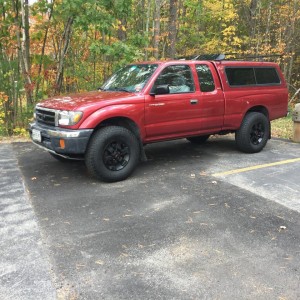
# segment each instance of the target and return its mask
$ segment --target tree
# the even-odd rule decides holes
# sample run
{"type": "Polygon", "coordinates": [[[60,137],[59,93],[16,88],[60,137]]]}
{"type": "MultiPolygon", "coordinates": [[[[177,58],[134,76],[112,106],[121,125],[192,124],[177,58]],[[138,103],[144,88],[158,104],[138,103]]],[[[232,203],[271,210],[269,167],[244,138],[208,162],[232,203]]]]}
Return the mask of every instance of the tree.
{"type": "Polygon", "coordinates": [[[154,28],[153,47],[154,51],[153,55],[155,59],[158,59],[159,57],[159,51],[160,33],[160,27],[161,21],[160,23],[161,10],[162,0],[155,0],[155,4],[154,19],[154,28]]]}
{"type": "Polygon", "coordinates": [[[168,48],[167,56],[171,58],[175,58],[176,51],[176,47],[177,27],[177,0],[170,0],[169,19],[169,33],[168,37],[169,41],[168,48]]]}
{"type": "Polygon", "coordinates": [[[58,45],[57,54],[57,71],[55,83],[55,94],[59,94],[61,92],[62,88],[64,72],[64,68],[65,60],[69,47],[71,38],[72,31],[72,27],[74,19],[73,16],[69,16],[65,23],[64,28],[63,34],[58,45]]]}
{"type": "MultiPolygon", "coordinates": [[[[55,2],[55,0],[52,0],[49,5],[45,5],[47,16],[48,14],[48,18],[46,22],[45,21],[45,26],[43,26],[44,36],[43,40],[42,45],[39,62],[38,65],[38,71],[36,81],[35,94],[35,98],[38,99],[39,95],[41,79],[41,74],[43,66],[45,54],[47,40],[48,38],[49,29],[51,24],[52,14],[53,16],[53,10],[55,2]]],[[[36,13],[39,13],[39,9],[38,12],[36,13]]]]}
{"type": "Polygon", "coordinates": [[[12,0],[12,5],[14,17],[14,23],[16,31],[17,43],[19,60],[23,79],[24,81],[24,87],[26,92],[27,104],[28,106],[32,106],[33,102],[32,95],[33,87],[31,77],[31,70],[30,51],[30,47],[29,24],[29,11],[28,0],[20,0],[20,4],[18,0],[12,0]],[[20,23],[19,5],[21,5],[21,21],[20,23]]]}
{"type": "Polygon", "coordinates": [[[28,0],[0,0],[0,134],[12,134],[25,126],[32,115],[33,105],[43,98],[56,94],[89,90],[98,87],[115,70],[131,61],[191,56],[203,53],[236,53],[232,56],[269,55],[269,59],[280,63],[292,93],[296,92],[300,86],[300,0],[168,0],[88,0],[37,0],[33,5],[28,5],[28,0]]]}

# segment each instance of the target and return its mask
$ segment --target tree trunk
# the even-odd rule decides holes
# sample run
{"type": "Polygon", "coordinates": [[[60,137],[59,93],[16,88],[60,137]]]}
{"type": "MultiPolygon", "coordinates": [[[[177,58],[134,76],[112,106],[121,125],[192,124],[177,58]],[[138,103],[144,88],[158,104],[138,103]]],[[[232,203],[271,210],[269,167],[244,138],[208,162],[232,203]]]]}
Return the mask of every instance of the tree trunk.
{"type": "Polygon", "coordinates": [[[249,27],[251,40],[255,38],[256,30],[257,11],[258,1],[261,1],[259,0],[251,0],[249,8],[249,17],[250,15],[249,21],[250,25],[249,27]]]}
{"type": "Polygon", "coordinates": [[[168,38],[169,40],[167,56],[170,58],[174,59],[175,58],[176,50],[176,44],[177,30],[176,26],[177,20],[177,0],[170,0],[170,7],[169,26],[169,31],[168,38]]]}
{"type": "Polygon", "coordinates": [[[292,71],[294,62],[295,50],[295,45],[297,44],[296,39],[296,24],[298,9],[297,1],[294,0],[293,7],[291,4],[289,14],[289,18],[285,27],[286,28],[285,35],[285,42],[286,46],[285,49],[285,53],[288,57],[288,61],[286,63],[283,71],[287,82],[290,86],[292,79],[292,71]]]}
{"type": "Polygon", "coordinates": [[[139,3],[138,14],[139,12],[138,27],[140,29],[139,32],[144,32],[145,28],[145,13],[144,13],[146,6],[146,1],[144,0],[142,0],[137,3],[139,3]]]}
{"type": "Polygon", "coordinates": [[[148,60],[148,56],[149,40],[149,30],[150,16],[151,4],[151,0],[148,0],[147,8],[146,19],[145,29],[146,37],[146,48],[145,59],[148,60]]]}
{"type": "Polygon", "coordinates": [[[25,88],[27,100],[27,105],[30,106],[34,103],[33,102],[32,96],[33,88],[31,78],[31,71],[30,50],[30,46],[29,25],[29,11],[28,0],[21,0],[22,23],[22,56],[24,61],[26,84],[25,83],[25,88]]]}
{"type": "Polygon", "coordinates": [[[272,5],[273,5],[272,1],[269,2],[268,10],[268,14],[266,28],[266,33],[265,42],[266,44],[270,44],[271,42],[270,32],[271,24],[272,9],[272,5]]]}
{"type": "Polygon", "coordinates": [[[16,30],[17,43],[18,47],[18,52],[19,62],[22,74],[26,94],[27,106],[32,106],[33,102],[32,97],[32,88],[31,73],[30,50],[29,22],[28,0],[21,0],[21,12],[22,16],[21,25],[21,29],[20,26],[19,17],[18,0],[12,0],[12,6],[14,13],[14,23],[16,30]]]}
{"type": "Polygon", "coordinates": [[[38,98],[39,88],[41,80],[41,77],[40,79],[43,64],[45,52],[46,44],[51,20],[53,11],[54,5],[55,0],[52,0],[52,6],[51,4],[48,20],[48,24],[46,28],[42,47],[41,56],[38,69],[38,73],[36,85],[35,96],[36,100],[38,98]]]}
{"type": "Polygon", "coordinates": [[[69,17],[65,25],[64,32],[59,44],[58,55],[57,72],[55,84],[55,94],[59,94],[61,92],[63,80],[65,57],[68,51],[69,45],[71,38],[73,19],[74,21],[73,17],[69,17]]]}
{"type": "Polygon", "coordinates": [[[161,4],[162,0],[155,0],[155,4],[154,19],[154,38],[153,42],[154,54],[155,59],[158,59],[159,57],[159,51],[160,33],[160,22],[161,8],[161,4]]]}
{"type": "Polygon", "coordinates": [[[118,28],[117,35],[119,40],[121,41],[125,41],[127,37],[126,28],[127,24],[126,19],[122,18],[120,21],[118,28]]]}

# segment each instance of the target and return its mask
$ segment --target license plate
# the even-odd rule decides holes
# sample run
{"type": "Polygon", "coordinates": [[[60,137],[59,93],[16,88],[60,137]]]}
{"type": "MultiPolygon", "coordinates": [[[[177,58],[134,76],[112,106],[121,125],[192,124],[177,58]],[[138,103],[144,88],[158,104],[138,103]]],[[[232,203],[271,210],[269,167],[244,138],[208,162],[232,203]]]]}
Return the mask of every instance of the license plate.
{"type": "Polygon", "coordinates": [[[41,136],[41,132],[39,130],[33,129],[32,130],[32,138],[34,141],[41,142],[42,140],[41,136]]]}

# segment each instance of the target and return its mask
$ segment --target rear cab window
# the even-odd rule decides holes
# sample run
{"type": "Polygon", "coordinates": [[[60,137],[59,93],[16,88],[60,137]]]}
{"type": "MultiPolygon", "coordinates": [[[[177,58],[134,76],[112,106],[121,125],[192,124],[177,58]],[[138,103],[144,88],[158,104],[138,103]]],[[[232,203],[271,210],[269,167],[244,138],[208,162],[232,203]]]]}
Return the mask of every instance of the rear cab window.
{"type": "Polygon", "coordinates": [[[196,69],[201,92],[211,92],[215,90],[215,83],[210,69],[208,65],[204,64],[196,64],[196,69]]]}

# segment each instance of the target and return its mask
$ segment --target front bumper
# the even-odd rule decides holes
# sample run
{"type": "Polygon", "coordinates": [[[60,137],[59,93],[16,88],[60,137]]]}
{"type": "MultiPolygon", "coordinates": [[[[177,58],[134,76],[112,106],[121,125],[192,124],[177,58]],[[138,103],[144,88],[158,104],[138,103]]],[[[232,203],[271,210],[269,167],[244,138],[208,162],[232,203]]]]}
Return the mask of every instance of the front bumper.
{"type": "Polygon", "coordinates": [[[88,142],[93,132],[93,129],[75,130],[66,129],[44,125],[39,124],[35,122],[29,125],[29,130],[32,141],[39,146],[42,147],[52,153],[71,158],[82,155],[85,153],[88,142]]]}

